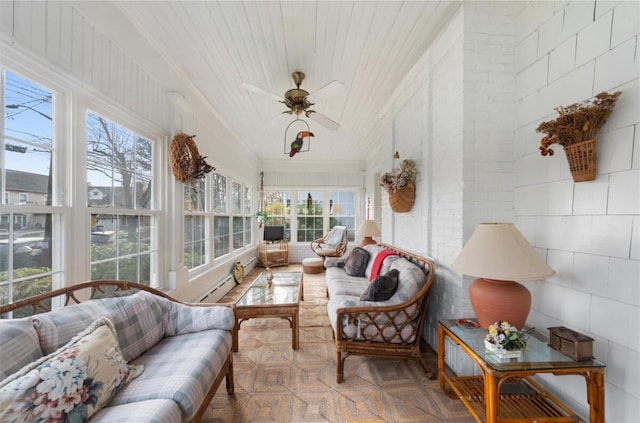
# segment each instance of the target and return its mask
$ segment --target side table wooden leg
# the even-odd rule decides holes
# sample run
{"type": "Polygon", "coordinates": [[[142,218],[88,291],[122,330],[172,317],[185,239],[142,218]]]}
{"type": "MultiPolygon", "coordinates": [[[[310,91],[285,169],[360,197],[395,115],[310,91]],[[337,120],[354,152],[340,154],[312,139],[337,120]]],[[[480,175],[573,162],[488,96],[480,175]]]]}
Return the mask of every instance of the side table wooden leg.
{"type": "Polygon", "coordinates": [[[586,376],[585,374],[587,385],[587,394],[590,407],[590,423],[605,423],[604,375],[604,371],[590,371],[586,376]]]}
{"type": "Polygon", "coordinates": [[[497,381],[494,375],[488,373],[484,373],[484,395],[486,411],[486,423],[497,423],[498,401],[498,392],[497,381]]]}

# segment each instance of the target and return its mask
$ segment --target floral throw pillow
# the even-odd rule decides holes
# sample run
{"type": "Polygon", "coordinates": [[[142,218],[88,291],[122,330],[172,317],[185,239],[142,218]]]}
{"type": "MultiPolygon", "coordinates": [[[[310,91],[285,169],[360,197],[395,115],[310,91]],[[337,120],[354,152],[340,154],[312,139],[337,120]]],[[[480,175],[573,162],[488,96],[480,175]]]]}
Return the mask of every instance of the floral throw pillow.
{"type": "Polygon", "coordinates": [[[143,366],[129,366],[123,359],[113,326],[109,318],[100,318],[57,351],[30,364],[3,381],[0,387],[0,421],[5,422],[45,421],[78,422],[85,421],[107,403],[116,392],[128,382],[143,372],[143,366]]]}

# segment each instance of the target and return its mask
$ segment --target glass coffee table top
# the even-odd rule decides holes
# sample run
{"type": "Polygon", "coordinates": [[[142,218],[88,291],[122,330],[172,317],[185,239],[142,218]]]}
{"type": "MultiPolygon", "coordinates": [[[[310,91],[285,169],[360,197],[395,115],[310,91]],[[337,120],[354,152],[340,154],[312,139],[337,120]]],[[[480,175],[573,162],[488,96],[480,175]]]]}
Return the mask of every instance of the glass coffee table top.
{"type": "Polygon", "coordinates": [[[302,277],[302,272],[273,272],[273,279],[272,287],[269,287],[266,272],[262,272],[252,283],[250,287],[245,292],[236,302],[236,306],[258,306],[263,305],[268,306],[300,303],[299,302],[302,277]]]}

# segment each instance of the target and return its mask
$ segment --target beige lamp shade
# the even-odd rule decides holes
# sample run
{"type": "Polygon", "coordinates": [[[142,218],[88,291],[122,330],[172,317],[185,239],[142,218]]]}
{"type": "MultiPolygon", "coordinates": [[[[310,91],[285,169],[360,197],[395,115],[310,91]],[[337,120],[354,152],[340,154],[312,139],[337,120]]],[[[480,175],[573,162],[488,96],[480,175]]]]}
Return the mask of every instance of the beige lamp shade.
{"type": "Polygon", "coordinates": [[[480,223],[451,267],[458,272],[472,276],[488,279],[509,281],[514,280],[534,280],[545,279],[555,274],[555,273],[511,222],[499,222],[497,223],[480,223]]]}
{"type": "Polygon", "coordinates": [[[531,296],[528,289],[514,280],[535,280],[546,279],[555,273],[511,222],[499,222],[497,223],[483,223],[478,226],[451,267],[461,273],[478,277],[469,287],[470,300],[481,327],[485,328],[497,321],[505,320],[521,330],[524,325],[531,306],[531,296]]]}
{"type": "Polygon", "coordinates": [[[336,203],[331,206],[330,213],[332,215],[337,215],[341,213],[342,212],[342,208],[341,205],[336,203]]]}
{"type": "Polygon", "coordinates": [[[361,242],[360,246],[371,244],[375,244],[377,242],[371,237],[380,236],[381,234],[380,230],[374,220],[365,220],[356,232],[356,236],[362,236],[363,238],[362,242],[361,242]]]}

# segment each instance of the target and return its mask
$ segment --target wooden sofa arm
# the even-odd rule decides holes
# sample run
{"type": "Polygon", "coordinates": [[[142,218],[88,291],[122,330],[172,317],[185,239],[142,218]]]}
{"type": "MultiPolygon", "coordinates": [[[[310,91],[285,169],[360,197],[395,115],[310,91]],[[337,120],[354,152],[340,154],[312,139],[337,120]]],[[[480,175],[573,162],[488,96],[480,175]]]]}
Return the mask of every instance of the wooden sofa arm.
{"type": "Polygon", "coordinates": [[[27,308],[31,309],[27,312],[22,311],[20,317],[51,311],[51,300],[58,297],[62,297],[64,306],[71,304],[78,304],[85,300],[91,299],[101,295],[113,292],[132,290],[146,291],[177,303],[192,306],[214,306],[218,305],[229,306],[228,304],[200,303],[188,303],[177,300],[159,290],[146,285],[128,281],[114,280],[97,280],[77,284],[18,300],[12,303],[0,305],[0,319],[7,313],[27,308]]]}

